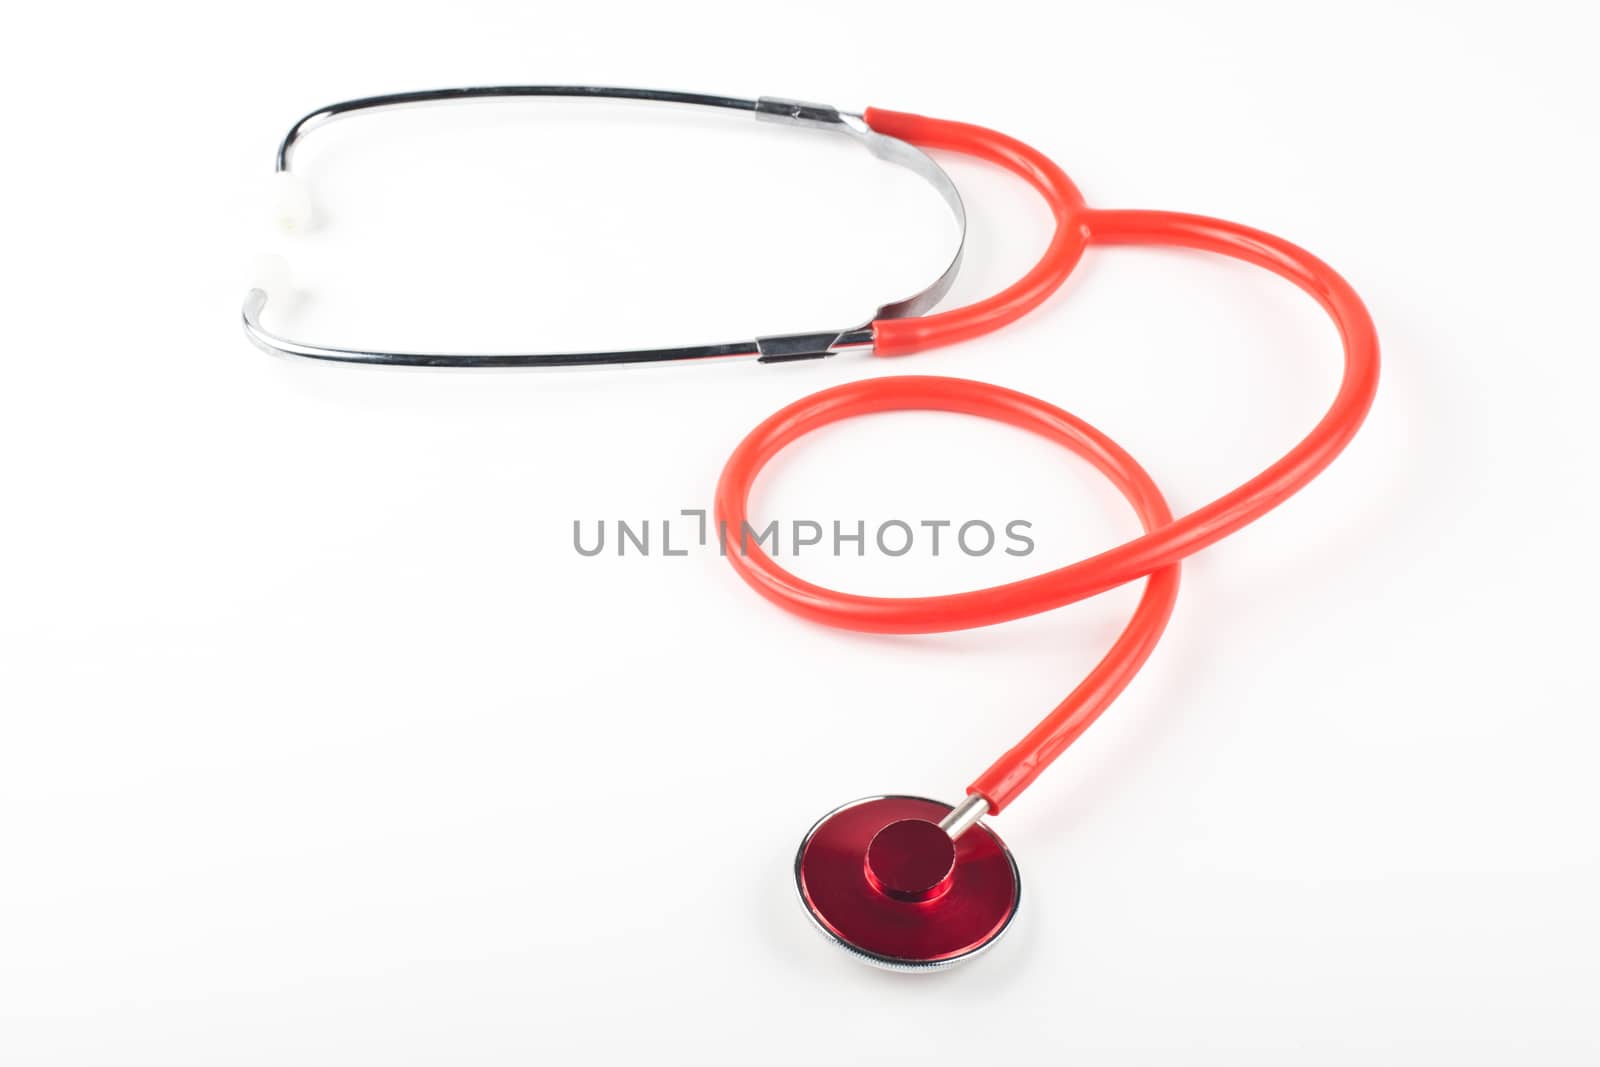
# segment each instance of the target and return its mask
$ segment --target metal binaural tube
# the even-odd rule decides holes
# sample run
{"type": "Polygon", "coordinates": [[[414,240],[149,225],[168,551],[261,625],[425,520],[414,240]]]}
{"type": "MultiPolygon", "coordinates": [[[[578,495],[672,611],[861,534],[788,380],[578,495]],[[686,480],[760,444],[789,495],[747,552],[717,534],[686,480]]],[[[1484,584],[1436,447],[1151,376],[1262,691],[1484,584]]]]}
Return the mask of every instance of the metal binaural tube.
{"type": "Polygon", "coordinates": [[[493,98],[550,97],[630,100],[699,106],[756,112],[760,101],[710,94],[603,86],[527,85],[502,85],[414,91],[371,96],[329,105],[307,114],[295,123],[278,147],[275,163],[276,171],[289,171],[295,146],[309,132],[334,120],[357,113],[424,105],[493,98]]]}
{"type": "Polygon", "coordinates": [[[308,227],[313,214],[309,195],[291,168],[294,152],[306,135],[337,118],[410,106],[497,98],[554,97],[627,100],[698,106],[750,114],[759,120],[833,131],[851,137],[880,159],[904,167],[928,182],[950,209],[959,233],[955,252],[939,276],[910,297],[878,305],[866,322],[847,328],[763,336],[733,342],[614,351],[462,353],[399,351],[311,344],[280,336],[260,322],[270,292],[260,285],[247,293],[240,316],[250,341],[269,353],[342,362],[433,367],[560,367],[694,361],[725,357],[754,357],[759,364],[819,358],[849,351],[873,351],[879,321],[925,315],[948,293],[961,264],[967,220],[960,194],[950,177],[922,149],[872,130],[863,116],[827,105],[770,97],[751,99],[674,91],[601,86],[541,85],[505,85],[427,90],[372,96],[331,104],[305,115],[292,126],[278,147],[275,166],[279,181],[276,213],[283,228],[296,231],[308,227]]]}

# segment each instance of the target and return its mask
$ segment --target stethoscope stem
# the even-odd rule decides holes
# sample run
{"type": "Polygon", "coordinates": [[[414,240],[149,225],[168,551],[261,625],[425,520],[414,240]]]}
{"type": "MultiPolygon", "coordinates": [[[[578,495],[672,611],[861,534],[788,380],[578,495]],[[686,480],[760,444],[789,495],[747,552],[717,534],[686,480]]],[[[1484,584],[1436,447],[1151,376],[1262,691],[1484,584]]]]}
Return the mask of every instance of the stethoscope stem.
{"type": "Polygon", "coordinates": [[[958,839],[984,815],[989,813],[990,807],[988,800],[982,794],[972,793],[939,822],[938,826],[945,831],[952,840],[958,839]]]}

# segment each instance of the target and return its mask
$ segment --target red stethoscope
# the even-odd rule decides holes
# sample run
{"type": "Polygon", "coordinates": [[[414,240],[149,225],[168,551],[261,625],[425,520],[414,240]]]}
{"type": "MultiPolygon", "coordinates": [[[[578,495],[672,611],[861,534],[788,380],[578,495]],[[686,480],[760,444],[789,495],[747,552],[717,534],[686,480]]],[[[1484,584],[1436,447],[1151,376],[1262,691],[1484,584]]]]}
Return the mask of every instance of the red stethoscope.
{"type": "Polygon", "coordinates": [[[1165,211],[1093,209],[1062,170],[1032,147],[983,127],[875,108],[854,115],[825,105],[647,90],[566,86],[502,86],[396,94],[349,101],[310,113],[293,127],[278,149],[279,219],[293,229],[309,221],[310,198],[289,169],[293,147],[312,127],[355,112],[460,99],[536,96],[640,100],[753,112],[757,118],[843,133],[889,161],[909,167],[934,184],[965,228],[960,192],[924,150],[962,153],[1000,165],[1027,180],[1050,204],[1056,228],[1042,260],[1007,289],[966,307],[930,314],[959,269],[960,251],[934,283],[908,299],[884,304],[865,326],[697,346],[612,352],[472,354],[393,352],[311,345],[282,338],[260,324],[271,282],[249,290],[242,315],[252,341],[273,353],[352,362],[439,366],[562,366],[754,357],[762,363],[817,358],[858,350],[892,357],[977,338],[1030,312],[1063,283],[1089,245],[1160,244],[1215,252],[1265,268],[1293,282],[1319,302],[1340,330],[1345,360],[1343,380],[1329,409],[1306,437],[1261,473],[1210,503],[1175,519],[1155,482],[1125,450],[1085,421],[1031,396],[978,381],[925,375],[875,378],[827,389],[790,404],[757,426],[731,454],[716,488],[714,511],[720,529],[745,529],[752,482],[775,454],[816,428],[855,416],[895,410],[938,410],[995,419],[1040,435],[1085,458],[1120,490],[1136,511],[1145,534],[1090,558],[1025,580],[947,596],[863,597],[818,586],[789,573],[755,543],[727,555],[739,575],[766,599],[802,617],[836,627],[872,633],[934,633],[986,626],[1061,607],[1138,579],[1149,579],[1131,620],[1108,653],[1064,700],[968,786],[966,799],[955,806],[912,796],[881,796],[855,801],[826,814],[805,836],[795,858],[795,885],[809,916],[829,938],[865,960],[897,970],[929,970],[967,959],[993,944],[1011,924],[1020,903],[1020,877],[1009,850],[981,817],[1000,813],[1111,704],[1147,659],[1171,617],[1182,559],[1242,528],[1299,490],[1333,460],[1356,433],[1373,401],[1380,351],[1372,319],[1351,286],[1320,259],[1281,238],[1228,221],[1165,211]]]}

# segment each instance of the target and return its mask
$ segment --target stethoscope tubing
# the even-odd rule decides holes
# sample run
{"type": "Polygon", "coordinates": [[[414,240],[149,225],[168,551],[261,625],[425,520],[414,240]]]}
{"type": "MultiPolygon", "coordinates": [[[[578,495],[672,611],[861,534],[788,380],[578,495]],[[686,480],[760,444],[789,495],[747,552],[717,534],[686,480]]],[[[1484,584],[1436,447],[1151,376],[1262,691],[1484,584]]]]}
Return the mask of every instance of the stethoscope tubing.
{"type": "Polygon", "coordinates": [[[920,318],[874,323],[876,351],[888,355],[971,338],[1023,315],[1061,284],[1088,245],[1168,245],[1225,255],[1276,273],[1311,295],[1331,317],[1343,342],[1344,375],[1330,408],[1303,439],[1261,473],[1202,507],[1173,520],[1155,487],[1133,459],[1085,422],[1034,398],[987,384],[953,378],[886,377],[828,389],[792,403],[757,426],[730,455],[717,486],[714,513],[720,529],[744,530],[754,478],[774,455],[806,433],[842,419],[890,410],[925,409],[961,412],[1006,422],[1042,434],[1082,455],[1116,484],[1137,510],[1147,533],[1089,558],[1033,577],[984,589],[938,596],[874,597],[841,592],[806,581],[784,569],[755,543],[727,556],[742,579],[768,600],[810,621],[855,631],[901,634],[944,632],[991,625],[1062,607],[1141,578],[1151,579],[1126,629],[1088,677],[1020,741],[974,779],[967,792],[985,797],[991,813],[999,813],[1074,741],[1123,690],[1148,657],[1166,624],[1176,595],[1179,562],[1259,518],[1307,484],[1340,453],[1359,429],[1375,397],[1379,368],[1378,340],[1372,319],[1352,287],[1328,265],[1301,247],[1262,231],[1216,218],[1162,211],[1089,209],[1060,168],[1018,141],[982,128],[868,109],[869,124],[925,148],[968,152],[1001,164],[1026,178],[1050,200],[1058,228],[1040,264],[1007,290],[969,307],[920,318]]]}

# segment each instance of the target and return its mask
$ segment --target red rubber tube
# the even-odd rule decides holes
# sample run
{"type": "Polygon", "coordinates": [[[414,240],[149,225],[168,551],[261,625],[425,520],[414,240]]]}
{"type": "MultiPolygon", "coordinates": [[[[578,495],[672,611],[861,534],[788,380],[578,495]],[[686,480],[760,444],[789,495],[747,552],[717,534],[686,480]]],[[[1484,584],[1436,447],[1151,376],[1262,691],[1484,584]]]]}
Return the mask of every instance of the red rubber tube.
{"type": "Polygon", "coordinates": [[[866,118],[874,128],[928,148],[962,151],[997,162],[1024,176],[1051,201],[1058,229],[1042,262],[1008,290],[968,307],[916,319],[875,322],[875,339],[889,355],[971,338],[1010,322],[1040,302],[1067,277],[1086,244],[1163,244],[1218,253],[1263,267],[1293,282],[1317,300],[1333,319],[1344,345],[1344,376],[1332,405],[1306,437],[1266,470],[1220,498],[1174,521],[1150,478],[1113,442],[1080,420],[1035,398],[982,383],[951,378],[886,377],[829,389],[791,404],[756,427],[729,457],[716,490],[715,517],[737,546],[727,557],[744,580],[769,600],[802,617],[841,628],[878,633],[931,633],[985,626],[1061,607],[1142,577],[1150,580],[1129,624],[1105,657],[1069,696],[970,785],[997,814],[1100,715],[1149,657],[1176,599],[1179,561],[1252,522],[1300,489],[1333,460],[1355,434],[1373,402],[1380,357],[1374,324],[1358,296],[1345,280],[1311,253],[1270,234],[1221,220],[1169,212],[1089,209],[1060,169],[1020,142],[981,128],[871,109],[866,118]],[[760,470],[778,451],[819,426],[858,415],[900,409],[934,409],[997,419],[1040,433],[1084,456],[1130,499],[1147,533],[1078,563],[1013,583],[951,595],[897,598],[857,596],[809,583],[783,569],[758,546],[738,537],[748,520],[748,495],[760,470]]]}
{"type": "Polygon", "coordinates": [[[977,126],[869,107],[862,116],[875,131],[928,149],[956,151],[992,162],[1016,173],[1035,187],[1047,202],[1055,218],[1056,230],[1041,260],[1019,280],[997,294],[966,307],[915,318],[880,320],[872,323],[875,355],[901,355],[971,339],[1010,323],[1038,306],[1063,283],[1083,254],[1089,236],[1080,219],[1087,209],[1083,196],[1061,168],[1038,151],[1006,135],[977,126]]]}

